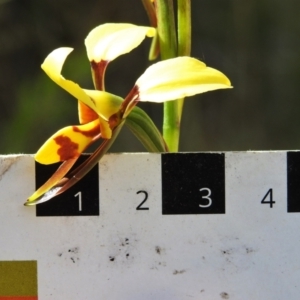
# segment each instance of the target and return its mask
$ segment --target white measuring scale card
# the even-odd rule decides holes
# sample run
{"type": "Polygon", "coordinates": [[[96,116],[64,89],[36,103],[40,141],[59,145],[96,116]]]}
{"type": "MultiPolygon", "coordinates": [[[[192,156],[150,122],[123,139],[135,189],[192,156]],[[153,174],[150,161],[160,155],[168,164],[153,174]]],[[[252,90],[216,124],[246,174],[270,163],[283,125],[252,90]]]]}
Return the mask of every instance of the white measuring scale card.
{"type": "Polygon", "coordinates": [[[13,272],[8,272],[7,264],[15,265],[19,262],[32,262],[37,268],[26,277],[36,288],[35,299],[46,300],[151,299],[273,299],[300,299],[300,152],[271,152],[182,153],[178,154],[108,154],[85,178],[66,193],[36,207],[24,207],[23,204],[28,196],[52,174],[57,167],[36,165],[32,156],[2,156],[0,167],[0,300],[7,295],[3,292],[13,282],[15,291],[21,296],[22,291],[17,287],[24,285],[25,278],[13,272]]]}

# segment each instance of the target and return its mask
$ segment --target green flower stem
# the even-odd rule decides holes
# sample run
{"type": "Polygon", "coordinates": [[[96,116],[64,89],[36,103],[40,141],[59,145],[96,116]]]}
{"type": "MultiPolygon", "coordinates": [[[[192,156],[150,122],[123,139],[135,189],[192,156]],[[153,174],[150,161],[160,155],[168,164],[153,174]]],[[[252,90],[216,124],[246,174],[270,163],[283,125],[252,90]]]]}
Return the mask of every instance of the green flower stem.
{"type": "MultiPolygon", "coordinates": [[[[157,27],[159,40],[161,60],[173,58],[177,56],[177,46],[176,33],[173,0],[156,0],[157,20],[157,27]]],[[[168,146],[169,152],[177,152],[178,150],[179,139],[180,129],[180,123],[178,117],[178,104],[176,100],[164,103],[163,136],[168,146]]]]}
{"type": "MultiPolygon", "coordinates": [[[[161,58],[162,60],[172,58],[178,56],[190,56],[191,46],[191,0],[177,0],[177,15],[178,29],[177,31],[178,45],[177,45],[173,3],[173,0],[156,0],[157,18],[157,26],[160,48],[161,58]]],[[[177,152],[179,147],[180,127],[182,111],[183,109],[184,99],[179,99],[177,100],[171,101],[164,103],[163,135],[170,152],[177,152]]]]}
{"type": "MultiPolygon", "coordinates": [[[[190,0],[178,0],[177,2],[178,12],[177,10],[178,30],[178,56],[190,56],[191,52],[191,4],[190,0]]],[[[184,99],[179,99],[178,102],[178,115],[179,123],[181,122],[182,110],[183,112],[184,99]]]]}
{"type": "Polygon", "coordinates": [[[169,150],[169,152],[178,152],[179,143],[180,131],[180,120],[178,112],[179,106],[178,107],[178,102],[179,101],[175,100],[173,101],[169,101],[165,103],[164,104],[164,108],[163,129],[163,134],[164,140],[165,140],[169,150]]]}
{"type": "Polygon", "coordinates": [[[157,26],[161,55],[161,59],[163,60],[176,57],[177,55],[177,44],[176,35],[175,20],[174,15],[173,0],[156,0],[157,20],[157,26]]]}
{"type": "Polygon", "coordinates": [[[178,56],[190,56],[191,50],[191,5],[190,0],[178,0],[178,56]]]}

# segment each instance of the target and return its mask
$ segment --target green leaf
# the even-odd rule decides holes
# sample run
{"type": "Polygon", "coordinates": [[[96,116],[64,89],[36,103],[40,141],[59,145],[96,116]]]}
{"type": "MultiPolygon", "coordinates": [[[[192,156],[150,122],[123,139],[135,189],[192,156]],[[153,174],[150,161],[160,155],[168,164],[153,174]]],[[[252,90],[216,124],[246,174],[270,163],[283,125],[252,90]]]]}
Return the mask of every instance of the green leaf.
{"type": "Polygon", "coordinates": [[[149,152],[169,152],[163,138],[160,132],[155,125],[151,119],[146,113],[145,111],[138,107],[134,107],[130,113],[127,117],[125,123],[129,128],[141,142],[144,146],[149,152]]]}

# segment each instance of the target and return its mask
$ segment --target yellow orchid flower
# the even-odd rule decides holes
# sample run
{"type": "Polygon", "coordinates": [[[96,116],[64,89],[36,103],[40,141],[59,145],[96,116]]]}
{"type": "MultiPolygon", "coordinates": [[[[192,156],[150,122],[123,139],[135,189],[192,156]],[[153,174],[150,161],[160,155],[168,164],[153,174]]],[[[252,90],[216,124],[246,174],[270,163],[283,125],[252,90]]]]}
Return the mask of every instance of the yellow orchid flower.
{"type": "MultiPolygon", "coordinates": [[[[77,84],[70,80],[65,79],[61,74],[63,65],[67,57],[73,50],[72,48],[63,47],[55,50],[48,55],[41,67],[50,78],[73,96],[78,99],[79,120],[81,124],[92,123],[87,125],[66,127],[62,129],[52,136],[40,149],[35,156],[36,160],[41,163],[46,164],[62,161],[79,156],[87,147],[92,142],[99,138],[110,139],[112,134],[113,122],[110,118],[119,111],[121,98],[108,93],[104,92],[102,87],[100,90],[89,90],[83,89],[77,84]]],[[[121,55],[129,52],[140,44],[146,36],[152,37],[155,33],[155,29],[151,27],[138,26],[131,24],[104,24],[95,28],[90,32],[85,41],[88,57],[92,66],[97,67],[93,72],[95,78],[104,78],[105,68],[99,69],[98,64],[105,67],[112,60],[121,55]]]]}
{"type": "MultiPolygon", "coordinates": [[[[81,153],[92,143],[100,138],[107,139],[111,139],[113,129],[119,124],[117,115],[123,98],[104,92],[104,76],[105,70],[109,62],[119,56],[129,52],[140,44],[146,36],[151,37],[155,36],[155,29],[151,27],[138,26],[131,24],[105,24],[97,27],[90,32],[85,41],[88,57],[91,63],[94,82],[97,90],[89,90],[83,89],[77,84],[70,80],[65,79],[61,74],[63,65],[67,57],[74,49],[65,47],[56,49],[48,55],[41,67],[52,80],[68,92],[78,100],[78,104],[79,120],[82,125],[66,127],[60,130],[50,137],[38,151],[35,156],[35,160],[43,164],[49,164],[61,161],[65,161],[54,175],[27,200],[26,205],[30,205],[38,203],[37,199],[54,186],[58,184],[71,168],[74,164],[81,153]]],[[[45,199],[39,202],[46,201],[45,199]]]]}
{"type": "MultiPolygon", "coordinates": [[[[59,48],[50,53],[41,67],[52,80],[76,98],[79,102],[79,117],[81,125],[65,127],[56,133],[40,148],[35,157],[38,162],[48,164],[60,161],[64,161],[63,167],[58,170],[46,183],[28,199],[26,205],[30,205],[45,201],[66,189],[64,183],[69,180],[63,178],[83,151],[92,143],[100,138],[105,140],[93,155],[89,162],[83,166],[84,170],[91,168],[86,165],[95,164],[108,148],[117,134],[126,118],[130,119],[130,114],[139,101],[163,102],[218,89],[232,88],[229,79],[219,71],[208,67],[202,62],[192,57],[179,57],[159,62],[149,67],[138,79],[132,89],[124,100],[117,96],[104,92],[104,75],[108,62],[138,46],[146,36],[153,37],[156,29],[149,27],[145,27],[128,24],[104,24],[91,31],[85,41],[88,57],[90,61],[96,90],[90,90],[82,89],[78,84],[64,78],[61,74],[63,65],[72,48],[59,48]],[[55,187],[54,194],[45,198],[41,195],[55,187]]],[[[132,122],[139,122],[139,118],[135,118],[132,122]]],[[[137,128],[141,124],[134,123],[137,128]]],[[[81,169],[81,175],[85,172],[81,169]]]]}

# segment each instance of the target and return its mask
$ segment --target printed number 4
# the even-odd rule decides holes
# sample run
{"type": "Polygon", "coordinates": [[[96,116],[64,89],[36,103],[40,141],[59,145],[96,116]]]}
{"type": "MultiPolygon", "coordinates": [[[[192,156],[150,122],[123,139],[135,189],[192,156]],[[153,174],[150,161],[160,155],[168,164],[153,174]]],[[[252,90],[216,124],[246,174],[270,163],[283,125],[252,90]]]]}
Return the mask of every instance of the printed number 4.
{"type": "Polygon", "coordinates": [[[270,206],[271,209],[273,207],[273,203],[274,204],[277,202],[273,201],[273,193],[272,189],[269,189],[265,196],[264,197],[261,202],[261,204],[269,204],[270,206]],[[268,200],[269,198],[269,202],[268,200]]]}

